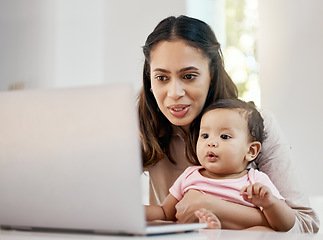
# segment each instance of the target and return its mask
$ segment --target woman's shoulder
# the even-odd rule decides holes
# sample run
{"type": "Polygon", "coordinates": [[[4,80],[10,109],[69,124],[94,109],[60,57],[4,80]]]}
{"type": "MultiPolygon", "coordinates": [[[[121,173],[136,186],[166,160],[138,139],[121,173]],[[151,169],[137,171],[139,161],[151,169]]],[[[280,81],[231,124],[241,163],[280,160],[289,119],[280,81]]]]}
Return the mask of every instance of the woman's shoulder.
{"type": "Polygon", "coordinates": [[[277,163],[281,164],[291,157],[289,155],[291,148],[286,139],[282,131],[276,118],[272,112],[266,109],[261,109],[260,112],[264,120],[264,130],[266,136],[262,144],[262,148],[260,154],[254,162],[260,167],[269,161],[277,161],[277,163]]]}
{"type": "Polygon", "coordinates": [[[261,109],[259,111],[264,120],[264,131],[266,136],[264,140],[263,147],[267,148],[268,147],[279,144],[286,144],[287,142],[285,137],[274,114],[270,111],[266,109],[261,109]]]}
{"type": "Polygon", "coordinates": [[[261,115],[264,120],[265,131],[269,129],[271,129],[279,127],[277,120],[275,116],[270,110],[261,108],[263,109],[259,109],[259,111],[261,115]]]}

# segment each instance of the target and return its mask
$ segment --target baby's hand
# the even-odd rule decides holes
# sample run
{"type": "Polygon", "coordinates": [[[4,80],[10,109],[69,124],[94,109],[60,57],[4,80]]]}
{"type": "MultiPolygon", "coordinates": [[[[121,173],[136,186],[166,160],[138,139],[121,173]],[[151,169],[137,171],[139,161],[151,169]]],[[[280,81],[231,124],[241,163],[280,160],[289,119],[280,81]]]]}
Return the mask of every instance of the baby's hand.
{"type": "Polygon", "coordinates": [[[259,207],[266,208],[270,207],[273,203],[274,201],[274,197],[270,189],[266,186],[260,183],[256,183],[248,186],[244,186],[240,191],[240,195],[242,196],[244,200],[253,204],[259,207]]]}
{"type": "Polygon", "coordinates": [[[221,229],[221,223],[217,216],[213,213],[211,211],[207,210],[204,208],[201,209],[196,211],[195,213],[196,217],[198,217],[200,223],[207,223],[207,229],[221,229]]]}

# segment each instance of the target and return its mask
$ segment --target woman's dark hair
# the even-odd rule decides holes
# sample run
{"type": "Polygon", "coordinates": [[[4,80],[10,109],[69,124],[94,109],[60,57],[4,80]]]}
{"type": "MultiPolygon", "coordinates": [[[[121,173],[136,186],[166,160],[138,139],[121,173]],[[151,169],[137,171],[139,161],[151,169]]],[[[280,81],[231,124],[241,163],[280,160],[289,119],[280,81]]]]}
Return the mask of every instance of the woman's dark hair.
{"type": "Polygon", "coordinates": [[[220,46],[211,28],[204,22],[197,19],[184,16],[175,17],[171,16],[161,21],[154,30],[148,37],[143,48],[143,52],[145,57],[143,73],[143,86],[140,91],[138,97],[138,108],[140,128],[140,135],[142,142],[143,167],[147,167],[155,164],[166,155],[171,162],[175,163],[170,154],[169,145],[172,135],[172,125],[166,117],[159,110],[154,96],[151,91],[150,66],[150,60],[151,52],[157,44],[163,41],[167,41],[184,40],[187,44],[200,50],[209,60],[209,67],[211,78],[211,83],[204,107],[219,99],[230,98],[237,98],[238,92],[235,85],[225,70],[224,67],[220,46]]]}
{"type": "MultiPolygon", "coordinates": [[[[247,121],[249,132],[249,142],[257,141],[263,143],[265,138],[264,125],[264,121],[261,115],[255,106],[253,102],[247,102],[237,99],[220,99],[207,107],[202,113],[196,121],[196,124],[200,125],[201,120],[204,114],[212,110],[217,109],[235,109],[239,111],[239,112],[247,121]]],[[[190,136],[186,149],[186,154],[189,162],[195,165],[200,165],[200,164],[197,158],[196,151],[196,146],[199,135],[199,127],[194,129],[190,136]]]]}

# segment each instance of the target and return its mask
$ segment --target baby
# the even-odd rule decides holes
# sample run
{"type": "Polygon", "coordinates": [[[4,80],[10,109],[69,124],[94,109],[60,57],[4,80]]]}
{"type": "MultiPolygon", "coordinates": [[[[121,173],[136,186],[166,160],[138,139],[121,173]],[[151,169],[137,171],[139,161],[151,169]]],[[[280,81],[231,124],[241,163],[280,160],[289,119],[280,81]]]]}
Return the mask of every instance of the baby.
{"type": "MultiPolygon", "coordinates": [[[[188,167],[179,177],[170,189],[170,193],[161,206],[146,206],[146,216],[147,220],[176,220],[175,216],[176,212],[175,206],[182,198],[185,193],[191,189],[200,191],[206,194],[210,194],[228,201],[239,203],[252,207],[259,207],[263,212],[268,222],[269,226],[278,231],[288,231],[294,224],[295,216],[292,210],[286,203],[266,174],[253,169],[246,169],[248,164],[257,157],[261,149],[261,144],[264,138],[263,120],[260,114],[252,104],[235,99],[222,99],[210,105],[203,113],[200,123],[200,129],[197,137],[196,150],[194,148],[189,160],[196,166],[188,167]]],[[[206,222],[209,228],[221,228],[221,223],[215,214],[205,209],[201,209],[195,213],[200,222],[206,222]]]]}

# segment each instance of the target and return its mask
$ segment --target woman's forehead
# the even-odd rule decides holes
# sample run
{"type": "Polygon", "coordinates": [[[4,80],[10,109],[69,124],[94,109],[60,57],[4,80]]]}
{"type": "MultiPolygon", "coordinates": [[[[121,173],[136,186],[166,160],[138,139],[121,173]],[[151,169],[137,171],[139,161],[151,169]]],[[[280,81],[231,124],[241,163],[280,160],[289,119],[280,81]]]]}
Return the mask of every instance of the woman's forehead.
{"type": "Polygon", "coordinates": [[[207,66],[210,60],[206,59],[202,51],[190,45],[183,40],[177,40],[175,41],[163,41],[157,44],[153,49],[151,53],[150,58],[151,69],[154,69],[156,67],[161,68],[165,68],[178,67],[183,68],[189,66],[193,66],[198,65],[196,66],[207,64],[207,66]]]}

